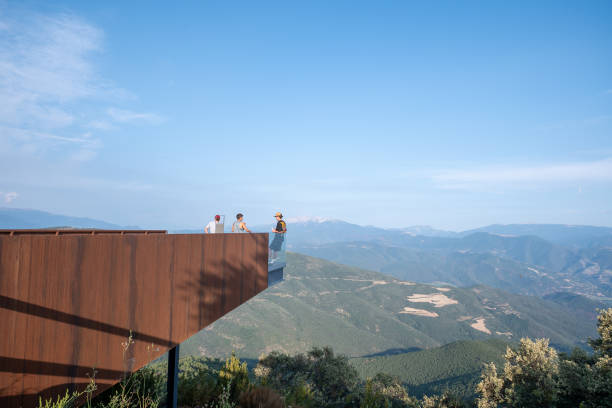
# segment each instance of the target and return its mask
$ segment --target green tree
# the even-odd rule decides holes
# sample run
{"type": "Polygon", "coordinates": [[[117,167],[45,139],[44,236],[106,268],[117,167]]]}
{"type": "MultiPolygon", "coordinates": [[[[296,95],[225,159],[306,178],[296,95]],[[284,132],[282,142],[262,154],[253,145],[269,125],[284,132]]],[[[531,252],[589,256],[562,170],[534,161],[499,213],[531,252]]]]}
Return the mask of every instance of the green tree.
{"type": "MultiPolygon", "coordinates": [[[[269,386],[283,393],[286,397],[296,399],[299,395],[303,395],[317,407],[343,407],[358,406],[359,402],[358,390],[359,386],[358,374],[346,356],[334,354],[332,349],[328,347],[321,348],[315,347],[306,353],[290,356],[282,353],[274,352],[260,360],[255,370],[255,374],[260,382],[269,386]]],[[[294,401],[302,405],[307,405],[300,401],[294,401]]]]}
{"type": "Polygon", "coordinates": [[[361,407],[362,406],[393,408],[412,407],[417,405],[417,400],[410,397],[398,378],[384,373],[378,373],[372,378],[367,380],[365,386],[365,392],[361,407]]]}
{"type": "Polygon", "coordinates": [[[221,392],[218,382],[219,370],[212,367],[207,359],[201,357],[198,358],[191,356],[180,359],[179,366],[178,405],[181,406],[204,406],[214,400],[221,392]]]}
{"type": "Polygon", "coordinates": [[[493,408],[498,406],[503,400],[504,379],[499,377],[497,371],[495,364],[493,362],[485,364],[481,378],[481,382],[477,385],[476,390],[481,396],[477,401],[478,408],[493,408]]]}
{"type": "Polygon", "coordinates": [[[541,407],[572,408],[578,407],[583,408],[612,407],[612,308],[600,312],[597,329],[599,338],[588,341],[595,352],[590,355],[580,349],[576,349],[569,355],[557,355],[556,351],[548,346],[548,340],[538,340],[534,342],[528,339],[522,339],[519,348],[515,351],[508,348],[505,358],[504,372],[499,376],[493,363],[485,365],[477,391],[480,396],[477,401],[479,408],[536,406],[541,407]]]}
{"type": "Polygon", "coordinates": [[[359,382],[358,374],[354,367],[348,362],[348,357],[341,355],[334,355],[333,350],[329,347],[319,348],[315,347],[306,354],[311,364],[312,370],[311,378],[315,387],[324,395],[326,401],[335,402],[337,405],[342,406],[342,401],[346,401],[355,390],[359,382]]]}
{"type": "Polygon", "coordinates": [[[459,398],[455,396],[448,392],[443,393],[445,394],[430,397],[428,396],[424,396],[420,404],[420,408],[465,408],[466,406],[464,402],[459,398]]]}
{"type": "Polygon", "coordinates": [[[594,351],[594,355],[588,355],[585,351],[575,350],[570,356],[564,356],[560,364],[560,371],[558,381],[558,408],[566,408],[579,406],[583,408],[612,407],[612,308],[600,312],[597,327],[599,338],[588,341],[594,351]]]}
{"type": "Polygon", "coordinates": [[[589,400],[590,389],[594,380],[594,371],[592,366],[595,361],[592,355],[587,354],[583,349],[575,348],[570,355],[560,355],[558,382],[557,403],[557,408],[573,408],[581,406],[581,403],[589,400]]]}
{"type": "Polygon", "coordinates": [[[596,353],[602,356],[608,356],[612,355],[612,308],[608,308],[608,309],[601,311],[598,317],[598,325],[597,329],[599,336],[599,338],[589,341],[589,343],[596,353]]]}
{"type": "Polygon", "coordinates": [[[556,394],[555,379],[558,372],[558,356],[556,350],[549,346],[549,339],[539,339],[534,342],[529,339],[521,339],[518,350],[514,351],[509,348],[505,354],[506,363],[504,367],[504,377],[509,385],[505,391],[505,401],[512,406],[527,406],[550,407],[554,405],[556,394]]]}
{"type": "Polygon", "coordinates": [[[380,391],[375,386],[371,378],[366,380],[364,394],[361,400],[360,408],[390,408],[390,404],[385,398],[380,391]]]}
{"type": "Polygon", "coordinates": [[[559,371],[559,360],[556,350],[550,347],[548,339],[541,339],[534,341],[527,338],[522,338],[516,351],[508,348],[505,357],[504,371],[502,377],[498,376],[494,365],[490,364],[486,366],[481,380],[476,389],[481,396],[478,400],[478,408],[497,407],[500,403],[502,406],[519,407],[531,406],[538,407],[553,407],[556,401],[557,387],[557,375],[559,371]]]}
{"type": "Polygon", "coordinates": [[[220,383],[225,386],[230,385],[231,400],[237,400],[240,394],[248,389],[250,382],[248,373],[247,362],[242,362],[236,357],[233,351],[231,355],[226,361],[223,367],[220,369],[219,374],[220,383]]]}

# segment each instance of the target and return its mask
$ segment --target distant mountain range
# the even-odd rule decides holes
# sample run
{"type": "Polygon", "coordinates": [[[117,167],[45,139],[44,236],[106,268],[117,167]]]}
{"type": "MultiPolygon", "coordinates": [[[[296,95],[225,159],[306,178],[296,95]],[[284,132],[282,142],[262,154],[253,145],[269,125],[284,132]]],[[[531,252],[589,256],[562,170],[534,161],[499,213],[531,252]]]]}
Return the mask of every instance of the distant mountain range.
{"type": "Polygon", "coordinates": [[[468,235],[474,232],[485,232],[494,234],[498,234],[518,236],[536,236],[540,238],[557,244],[579,248],[585,248],[598,243],[599,240],[612,238],[612,228],[608,227],[587,226],[577,225],[543,224],[511,224],[509,225],[492,225],[460,233],[463,235],[468,235]]]}
{"type": "MultiPolygon", "coordinates": [[[[318,217],[300,217],[293,219],[289,218],[287,242],[290,250],[341,263],[370,269],[390,274],[397,278],[426,283],[443,283],[457,286],[488,285],[521,294],[544,295],[559,291],[576,293],[603,298],[612,298],[612,228],[587,226],[533,224],[493,225],[462,232],[441,231],[425,226],[416,226],[398,229],[385,229],[372,226],[362,226],[341,221],[318,217]]],[[[0,208],[0,228],[39,228],[62,227],[115,229],[136,227],[124,227],[94,219],[65,216],[34,210],[0,208]]],[[[268,231],[271,226],[252,226],[253,231],[268,231]]],[[[170,232],[194,233],[203,231],[194,229],[170,232]]]]}
{"type": "MultiPolygon", "coordinates": [[[[88,218],[67,216],[54,214],[47,212],[35,210],[7,208],[0,208],[0,229],[22,229],[63,227],[84,228],[109,229],[116,229],[125,228],[118,225],[94,219],[88,218]]],[[[136,227],[127,227],[130,228],[138,228],[136,227]]]]}
{"type": "MultiPolygon", "coordinates": [[[[570,292],[603,298],[612,298],[612,229],[604,227],[557,225],[496,225],[465,232],[444,234],[435,230],[429,235],[419,235],[403,230],[386,230],[373,227],[363,227],[338,221],[315,222],[288,224],[288,247],[294,251],[344,264],[362,267],[390,274],[400,279],[406,279],[426,283],[446,283],[458,286],[483,284],[522,294],[544,295],[558,291],[570,292]],[[522,232],[530,235],[515,235],[522,232]]],[[[418,227],[418,231],[427,233],[428,228],[418,227]]]]}
{"type": "MultiPolygon", "coordinates": [[[[372,226],[363,226],[329,218],[319,217],[295,217],[287,219],[291,233],[291,241],[294,246],[353,241],[366,241],[377,240],[385,242],[400,242],[407,237],[423,237],[456,238],[465,237],[478,232],[510,236],[535,236],[552,243],[580,248],[587,248],[605,246],[612,246],[612,228],[608,227],[552,224],[525,224],[491,225],[475,229],[459,232],[440,230],[425,226],[414,226],[402,228],[388,229],[372,226]]],[[[123,228],[119,225],[96,219],[61,215],[37,210],[0,207],[0,228],[43,228],[65,226],[84,228],[123,228]]],[[[251,226],[253,230],[268,231],[272,223],[268,225],[251,226]]],[[[198,228],[180,230],[193,232],[202,231],[198,228]]]]}
{"type": "Polygon", "coordinates": [[[510,237],[516,237],[529,236],[536,237],[554,244],[575,248],[588,248],[593,246],[600,246],[605,243],[612,243],[612,228],[608,227],[566,225],[558,224],[522,224],[494,225],[458,232],[440,230],[425,226],[415,226],[403,228],[387,229],[374,226],[363,226],[342,221],[316,217],[287,219],[291,234],[291,243],[297,246],[304,245],[313,245],[336,242],[359,241],[368,241],[377,240],[388,243],[401,243],[408,239],[418,237],[451,238],[462,238],[479,232],[510,237]]]}

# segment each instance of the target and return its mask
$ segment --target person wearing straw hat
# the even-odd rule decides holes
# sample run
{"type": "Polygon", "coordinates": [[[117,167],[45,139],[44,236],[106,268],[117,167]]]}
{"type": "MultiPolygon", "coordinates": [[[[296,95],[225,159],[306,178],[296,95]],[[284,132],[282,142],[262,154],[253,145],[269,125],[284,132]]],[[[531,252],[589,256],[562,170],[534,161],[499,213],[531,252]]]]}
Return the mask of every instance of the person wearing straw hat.
{"type": "Polygon", "coordinates": [[[271,262],[275,261],[277,257],[277,253],[282,250],[282,245],[284,241],[284,235],[287,231],[286,224],[280,211],[275,214],[275,218],[277,221],[277,225],[272,231],[275,235],[270,245],[271,255],[271,262]]]}

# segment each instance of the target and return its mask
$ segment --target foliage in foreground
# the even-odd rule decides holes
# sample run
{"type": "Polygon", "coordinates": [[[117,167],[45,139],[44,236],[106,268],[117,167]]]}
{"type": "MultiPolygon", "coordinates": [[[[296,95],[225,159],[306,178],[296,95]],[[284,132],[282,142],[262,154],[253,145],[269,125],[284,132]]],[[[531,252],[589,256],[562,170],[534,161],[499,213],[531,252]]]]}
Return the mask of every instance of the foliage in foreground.
{"type": "Polygon", "coordinates": [[[328,407],[397,408],[454,408],[464,407],[464,402],[450,394],[431,397],[426,396],[420,401],[408,395],[405,387],[397,377],[380,373],[364,382],[360,381],[356,370],[349,362],[346,356],[334,354],[331,348],[315,348],[304,354],[290,355],[274,352],[260,360],[254,371],[258,383],[263,384],[276,390],[283,395],[287,407],[298,406],[306,408],[328,407]]]}
{"type": "Polygon", "coordinates": [[[334,355],[333,351],[330,347],[322,348],[315,348],[305,354],[299,354],[292,356],[276,352],[272,353],[260,360],[255,370],[255,374],[259,382],[278,390],[283,390],[288,402],[302,405],[319,407],[326,406],[334,407],[357,406],[358,373],[349,363],[347,357],[334,355]]]}
{"type": "Polygon", "coordinates": [[[71,393],[67,390],[64,396],[58,395],[56,399],[51,398],[44,401],[39,396],[39,408],[71,408],[80,405],[84,400],[89,408],[91,405],[91,395],[97,388],[95,381],[95,378],[91,378],[89,383],[84,390],[80,392],[76,391],[71,393]]]}
{"type": "MultiPolygon", "coordinates": [[[[181,360],[179,378],[179,403],[180,407],[223,408],[347,408],[352,407],[375,408],[458,408],[467,406],[463,400],[447,392],[441,395],[425,396],[420,400],[410,396],[399,378],[380,373],[364,382],[360,381],[357,373],[346,356],[334,354],[331,348],[315,348],[304,354],[290,355],[274,352],[260,359],[254,371],[254,381],[249,375],[247,366],[233,354],[224,362],[202,358],[188,357],[181,360]]],[[[570,408],[612,407],[612,308],[601,312],[598,318],[598,338],[590,341],[594,354],[577,349],[569,355],[559,354],[550,346],[547,339],[531,340],[524,337],[516,349],[507,348],[503,372],[499,372],[494,363],[485,364],[478,387],[478,408],[511,407],[533,407],[570,408]]],[[[157,364],[139,371],[93,401],[87,401],[91,408],[155,408],[164,406],[165,365],[157,364]]],[[[93,382],[85,392],[59,396],[56,400],[40,401],[39,408],[69,408],[96,388],[93,382]]]]}
{"type": "Polygon", "coordinates": [[[73,407],[76,403],[81,394],[77,392],[70,394],[67,389],[65,396],[57,396],[57,399],[55,400],[51,398],[43,402],[39,397],[39,408],[69,408],[73,407]]]}
{"type": "Polygon", "coordinates": [[[547,338],[534,341],[527,338],[522,339],[516,352],[508,347],[503,372],[499,373],[494,363],[486,364],[482,374],[482,379],[476,388],[481,397],[477,400],[478,408],[511,407],[551,407],[562,408],[579,407],[583,408],[598,407],[612,407],[612,307],[601,312],[598,318],[598,338],[589,342],[594,351],[592,356],[577,348],[569,355],[559,355],[548,343],[547,338]]]}

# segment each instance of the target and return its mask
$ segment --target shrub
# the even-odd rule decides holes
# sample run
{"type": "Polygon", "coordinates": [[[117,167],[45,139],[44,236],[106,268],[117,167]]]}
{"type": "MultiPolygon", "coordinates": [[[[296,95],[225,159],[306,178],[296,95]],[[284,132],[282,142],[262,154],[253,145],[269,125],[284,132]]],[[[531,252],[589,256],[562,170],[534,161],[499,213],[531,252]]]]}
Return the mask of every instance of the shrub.
{"type": "Polygon", "coordinates": [[[255,371],[258,380],[282,392],[287,398],[287,402],[296,403],[304,406],[329,407],[359,406],[358,390],[359,384],[358,375],[354,367],[349,364],[347,357],[341,355],[336,356],[330,347],[321,348],[315,347],[307,353],[290,356],[282,353],[274,352],[261,359],[255,371]]]}
{"type": "Polygon", "coordinates": [[[378,373],[375,377],[366,381],[365,388],[365,392],[362,398],[361,407],[399,408],[416,406],[417,400],[410,397],[398,378],[384,373],[378,373]]]}
{"type": "Polygon", "coordinates": [[[70,394],[67,389],[64,396],[58,395],[55,401],[51,398],[43,402],[39,396],[39,408],[69,408],[81,406],[85,401],[87,407],[91,407],[91,398],[92,394],[97,388],[95,380],[95,369],[94,372],[94,376],[90,377],[90,382],[83,391],[70,394]]]}
{"type": "MultiPolygon", "coordinates": [[[[222,389],[221,393],[218,398],[217,402],[210,405],[210,408],[234,408],[235,405],[231,397],[231,392],[232,380],[230,379],[227,383],[222,385],[221,389],[222,389]]],[[[207,404],[206,407],[209,407],[207,404]]]]}
{"type": "Polygon", "coordinates": [[[66,389],[66,394],[62,397],[58,395],[56,400],[54,402],[53,398],[46,400],[43,402],[41,398],[39,398],[39,408],[70,408],[74,407],[81,394],[76,392],[71,394],[66,389]]]}
{"type": "Polygon", "coordinates": [[[144,367],[133,373],[121,382],[97,397],[92,402],[92,406],[99,408],[125,408],[140,407],[155,408],[159,406],[165,398],[165,375],[150,367],[144,367]]]}
{"type": "Polygon", "coordinates": [[[221,391],[217,379],[219,371],[211,367],[204,358],[197,358],[190,356],[180,360],[179,365],[178,406],[203,406],[211,402],[218,397],[221,391]]]}
{"type": "Polygon", "coordinates": [[[314,408],[316,405],[314,394],[310,386],[302,381],[292,387],[287,394],[285,400],[287,404],[291,407],[301,406],[304,408],[314,408]]]}
{"type": "Polygon", "coordinates": [[[219,379],[221,384],[230,384],[230,391],[231,399],[235,401],[241,393],[247,390],[250,383],[247,366],[246,362],[242,362],[236,357],[233,351],[231,355],[226,361],[224,365],[219,372],[219,379]]]}
{"type": "Polygon", "coordinates": [[[239,406],[242,408],[283,408],[285,407],[281,398],[278,393],[267,387],[257,387],[241,394],[239,401],[239,406]]]}
{"type": "Polygon", "coordinates": [[[467,408],[466,404],[458,397],[450,393],[446,392],[440,396],[431,396],[433,397],[424,396],[422,401],[420,405],[423,408],[467,408]]]}
{"type": "Polygon", "coordinates": [[[612,407],[612,358],[609,354],[612,350],[612,308],[600,312],[598,319],[598,328],[599,338],[589,342],[595,352],[591,356],[580,350],[574,350],[571,355],[558,356],[555,350],[548,346],[548,339],[533,341],[526,339],[521,340],[518,350],[508,350],[505,357],[504,373],[498,374],[495,365],[491,363],[485,366],[482,376],[482,380],[477,387],[477,391],[481,396],[478,400],[478,408],[493,408],[498,406],[515,407],[529,406],[567,408],[572,407],[590,408],[601,407],[612,407]]]}

